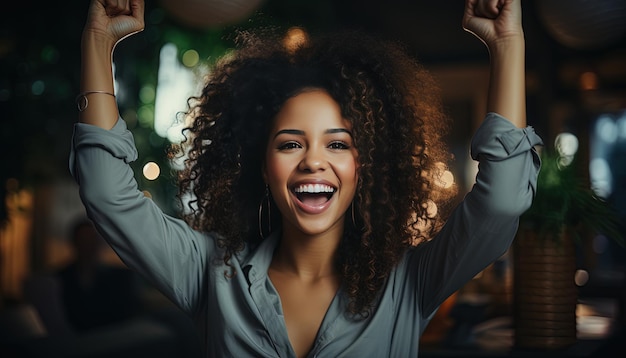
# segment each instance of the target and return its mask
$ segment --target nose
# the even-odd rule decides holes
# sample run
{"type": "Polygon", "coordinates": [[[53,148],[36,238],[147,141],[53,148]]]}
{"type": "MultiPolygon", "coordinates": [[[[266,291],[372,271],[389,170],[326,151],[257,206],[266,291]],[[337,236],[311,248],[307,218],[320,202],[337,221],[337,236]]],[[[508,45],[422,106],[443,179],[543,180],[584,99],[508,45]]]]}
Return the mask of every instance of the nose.
{"type": "Polygon", "coordinates": [[[299,170],[307,172],[315,172],[319,170],[325,170],[328,164],[326,158],[324,157],[322,149],[318,148],[309,148],[305,153],[299,165],[299,170]]]}

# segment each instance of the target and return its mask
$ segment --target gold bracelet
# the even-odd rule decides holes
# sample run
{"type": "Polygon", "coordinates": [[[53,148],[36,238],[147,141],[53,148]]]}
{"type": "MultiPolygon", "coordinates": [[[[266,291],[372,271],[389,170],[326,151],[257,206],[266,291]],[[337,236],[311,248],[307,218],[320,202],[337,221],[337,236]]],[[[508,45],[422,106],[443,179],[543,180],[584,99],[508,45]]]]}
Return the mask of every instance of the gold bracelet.
{"type": "Polygon", "coordinates": [[[77,105],[79,113],[80,112],[84,111],[88,106],[89,102],[87,98],[87,95],[92,94],[104,94],[112,96],[115,98],[115,94],[105,91],[86,91],[79,94],[78,95],[75,100],[75,101],[77,105]]]}

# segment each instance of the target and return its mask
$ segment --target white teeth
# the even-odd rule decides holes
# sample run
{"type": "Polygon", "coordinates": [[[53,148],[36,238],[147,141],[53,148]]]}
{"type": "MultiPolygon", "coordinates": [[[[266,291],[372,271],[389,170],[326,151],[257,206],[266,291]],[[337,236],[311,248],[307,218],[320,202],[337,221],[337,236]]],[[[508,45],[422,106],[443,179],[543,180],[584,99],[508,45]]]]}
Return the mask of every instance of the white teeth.
{"type": "Polygon", "coordinates": [[[330,186],[322,184],[303,184],[293,189],[297,193],[332,193],[336,190],[330,186]]]}

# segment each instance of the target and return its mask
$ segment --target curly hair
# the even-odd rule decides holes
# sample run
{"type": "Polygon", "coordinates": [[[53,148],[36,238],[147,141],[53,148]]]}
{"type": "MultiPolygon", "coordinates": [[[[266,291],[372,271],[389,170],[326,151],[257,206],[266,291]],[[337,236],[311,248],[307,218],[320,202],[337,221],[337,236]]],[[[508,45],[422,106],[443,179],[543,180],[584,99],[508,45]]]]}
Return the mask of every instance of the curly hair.
{"type": "MultiPolygon", "coordinates": [[[[258,208],[265,195],[265,186],[262,176],[265,149],[272,122],[286,100],[306,89],[315,88],[324,90],[340,105],[342,116],[351,122],[354,140],[360,165],[357,192],[353,201],[354,213],[346,213],[345,233],[340,245],[336,264],[349,299],[349,312],[364,317],[368,315],[385,281],[406,250],[416,243],[430,239],[440,226],[442,215],[433,216],[428,205],[446,203],[452,195],[443,195],[433,180],[449,158],[443,138],[447,130],[447,119],[443,111],[438,87],[428,72],[399,45],[354,31],[314,37],[294,49],[285,47],[277,31],[256,32],[243,31],[237,36],[236,49],[215,64],[200,94],[190,99],[188,112],[194,119],[186,130],[188,139],[180,150],[188,155],[184,169],[179,172],[179,198],[190,197],[184,217],[195,229],[219,233],[217,243],[224,252],[225,264],[247,245],[257,246],[261,239],[258,228],[258,208]]],[[[280,217],[273,216],[272,227],[280,227],[280,217]]]]}

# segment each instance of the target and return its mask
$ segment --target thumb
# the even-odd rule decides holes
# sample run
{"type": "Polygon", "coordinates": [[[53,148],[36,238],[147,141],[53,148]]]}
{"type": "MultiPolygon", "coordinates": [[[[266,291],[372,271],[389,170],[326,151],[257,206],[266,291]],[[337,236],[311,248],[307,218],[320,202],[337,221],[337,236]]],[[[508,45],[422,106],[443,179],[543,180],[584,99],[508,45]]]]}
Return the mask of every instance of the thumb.
{"type": "Polygon", "coordinates": [[[493,37],[495,22],[493,16],[497,17],[500,12],[497,1],[477,0],[467,0],[466,3],[462,24],[463,29],[468,32],[471,33],[486,44],[493,37]]]}
{"type": "Polygon", "coordinates": [[[121,40],[131,35],[139,32],[143,30],[145,26],[144,19],[145,4],[143,0],[131,0],[127,7],[107,7],[110,22],[109,25],[111,33],[113,33],[117,39],[121,40]]]}

